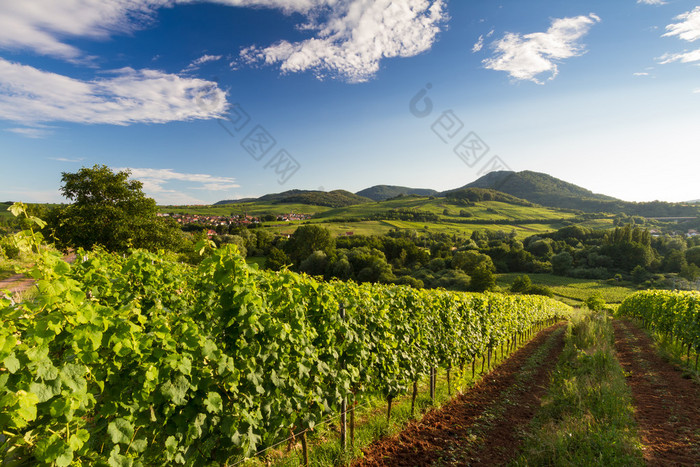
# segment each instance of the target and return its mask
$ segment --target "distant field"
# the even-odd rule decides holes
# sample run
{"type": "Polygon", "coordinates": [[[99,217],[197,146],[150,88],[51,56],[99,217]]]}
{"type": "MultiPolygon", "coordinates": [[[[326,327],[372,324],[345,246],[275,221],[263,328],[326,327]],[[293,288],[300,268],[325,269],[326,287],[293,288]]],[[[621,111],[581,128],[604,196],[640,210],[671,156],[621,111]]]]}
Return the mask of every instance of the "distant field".
{"type": "Polygon", "coordinates": [[[320,206],[314,206],[303,204],[282,204],[259,202],[250,203],[232,204],[213,206],[159,206],[160,212],[164,213],[187,214],[194,214],[210,216],[228,216],[246,214],[256,216],[267,214],[272,214],[276,215],[292,213],[306,214],[310,215],[327,211],[332,208],[320,206]]]}
{"type": "MultiPolygon", "coordinates": [[[[407,197],[381,202],[374,202],[340,208],[333,208],[300,204],[280,204],[272,202],[254,202],[213,206],[163,206],[159,208],[161,212],[168,213],[228,216],[242,214],[254,215],[298,213],[316,216],[310,221],[315,224],[322,224],[336,235],[352,232],[357,235],[382,235],[393,229],[403,229],[466,236],[477,230],[516,232],[517,237],[522,239],[532,235],[554,231],[570,224],[575,216],[570,213],[543,207],[528,207],[493,201],[480,202],[468,207],[453,203],[444,198],[416,197],[407,197]],[[395,209],[412,209],[428,212],[437,215],[439,222],[387,220],[352,222],[342,222],[343,219],[369,218],[395,209]],[[513,224],[493,224],[494,221],[513,221],[513,224]],[[466,211],[471,217],[460,217],[460,211],[466,211]],[[523,222],[542,221],[535,223],[518,223],[523,222]]],[[[301,224],[295,221],[280,227],[277,222],[265,223],[265,227],[278,234],[291,234],[301,224]]],[[[579,224],[591,228],[612,228],[612,219],[596,219],[579,224]]]]}
{"type": "MultiPolygon", "coordinates": [[[[623,283],[610,284],[603,281],[599,281],[590,279],[578,279],[548,274],[528,274],[534,284],[541,284],[550,287],[556,296],[567,303],[574,305],[579,305],[591,295],[595,292],[600,292],[605,301],[609,303],[620,303],[629,295],[638,290],[630,285],[623,283]]],[[[508,289],[515,279],[524,273],[512,273],[510,274],[500,274],[497,278],[497,285],[508,289]]]]}

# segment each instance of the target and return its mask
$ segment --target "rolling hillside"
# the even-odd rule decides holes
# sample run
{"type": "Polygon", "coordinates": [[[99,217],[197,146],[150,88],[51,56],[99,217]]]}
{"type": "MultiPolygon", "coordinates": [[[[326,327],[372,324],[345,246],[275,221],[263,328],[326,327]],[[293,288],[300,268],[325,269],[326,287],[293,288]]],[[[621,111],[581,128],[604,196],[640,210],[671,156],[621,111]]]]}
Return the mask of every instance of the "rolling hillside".
{"type": "MultiPolygon", "coordinates": [[[[494,189],[544,206],[567,209],[574,209],[592,213],[622,213],[647,217],[691,217],[698,216],[700,212],[697,205],[689,203],[670,203],[661,201],[643,202],[638,203],[624,201],[608,196],[594,193],[589,190],[553,177],[547,174],[529,171],[515,172],[499,171],[490,173],[461,188],[468,188],[473,187],[494,189]]],[[[442,194],[445,195],[457,190],[452,190],[442,194]]]]}
{"type": "Polygon", "coordinates": [[[437,190],[427,189],[419,189],[400,186],[382,185],[377,185],[357,192],[356,194],[363,197],[369,198],[375,201],[384,201],[402,195],[408,195],[431,196],[438,194],[437,190]]]}

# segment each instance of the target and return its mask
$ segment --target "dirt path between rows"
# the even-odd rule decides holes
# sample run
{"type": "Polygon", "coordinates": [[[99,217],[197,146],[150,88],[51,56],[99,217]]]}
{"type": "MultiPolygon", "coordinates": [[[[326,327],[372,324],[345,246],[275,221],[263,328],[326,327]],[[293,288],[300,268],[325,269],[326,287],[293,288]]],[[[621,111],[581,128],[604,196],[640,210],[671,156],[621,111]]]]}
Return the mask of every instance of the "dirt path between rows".
{"type": "Polygon", "coordinates": [[[0,281],[0,290],[9,290],[11,296],[22,292],[30,288],[34,283],[33,279],[27,278],[23,274],[18,274],[5,279],[0,281]]]}
{"type": "Polygon", "coordinates": [[[684,378],[681,370],[658,355],[650,338],[634,324],[625,320],[615,320],[613,324],[615,332],[615,344],[619,359],[625,371],[629,373],[627,381],[631,389],[635,408],[635,416],[640,427],[645,461],[650,465],[700,465],[700,386],[689,379],[684,378]]]}
{"type": "MultiPolygon", "coordinates": [[[[27,277],[22,274],[16,274],[0,281],[0,291],[4,290],[8,290],[11,296],[21,293],[31,288],[35,282],[33,279],[27,277]]],[[[72,264],[75,261],[76,257],[75,253],[71,252],[68,254],[63,256],[63,260],[72,264]]]]}
{"type": "Polygon", "coordinates": [[[365,452],[365,457],[354,464],[356,467],[375,466],[427,466],[436,463],[443,465],[504,465],[515,457],[522,439],[522,434],[540,406],[541,397],[546,393],[550,378],[564,344],[563,331],[558,333],[543,359],[543,363],[532,368],[532,373],[524,380],[521,373],[529,360],[563,324],[559,324],[545,329],[466,393],[445,404],[441,409],[428,412],[420,422],[411,422],[404,431],[396,436],[381,439],[370,445],[365,452]]]}

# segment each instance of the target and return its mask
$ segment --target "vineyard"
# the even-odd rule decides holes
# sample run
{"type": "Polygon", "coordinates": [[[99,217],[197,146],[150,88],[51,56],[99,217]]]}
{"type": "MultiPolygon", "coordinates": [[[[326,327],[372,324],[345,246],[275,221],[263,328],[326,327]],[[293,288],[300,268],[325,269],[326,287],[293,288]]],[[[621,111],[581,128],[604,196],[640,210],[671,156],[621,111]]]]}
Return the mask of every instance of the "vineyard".
{"type": "MultiPolygon", "coordinates": [[[[511,345],[530,329],[567,315],[570,307],[545,297],[458,293],[393,286],[320,281],[290,272],[268,272],[247,265],[234,246],[212,251],[196,268],[168,259],[167,255],[137,250],[122,256],[100,251],[79,251],[75,264],[65,263],[57,253],[42,251],[30,274],[37,282],[38,296],[21,304],[7,297],[0,299],[0,424],[2,435],[0,457],[7,464],[93,465],[220,464],[248,457],[279,440],[312,428],[327,416],[341,412],[345,402],[380,392],[388,401],[410,390],[418,379],[439,369],[457,369],[503,345],[511,345]]],[[[27,246],[37,245],[36,235],[25,231],[27,246]]]]}
{"type": "Polygon", "coordinates": [[[686,358],[690,360],[691,352],[695,352],[695,371],[698,367],[698,358],[700,354],[700,292],[641,291],[634,294],[623,301],[618,311],[619,314],[637,318],[647,327],[673,339],[686,350],[686,358]]]}

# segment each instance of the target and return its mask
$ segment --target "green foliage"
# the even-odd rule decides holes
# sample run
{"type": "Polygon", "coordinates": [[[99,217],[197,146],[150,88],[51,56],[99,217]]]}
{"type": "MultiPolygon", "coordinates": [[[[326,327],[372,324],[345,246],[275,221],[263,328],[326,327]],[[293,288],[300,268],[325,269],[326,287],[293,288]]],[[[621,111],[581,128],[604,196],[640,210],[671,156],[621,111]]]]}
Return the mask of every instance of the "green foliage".
{"type": "Polygon", "coordinates": [[[329,254],[335,245],[335,240],[328,229],[315,225],[303,225],[298,228],[284,246],[284,250],[295,265],[300,265],[300,263],[315,251],[320,251],[329,254]]]}
{"type": "Polygon", "coordinates": [[[649,291],[637,292],[624,300],[618,309],[619,314],[641,319],[647,327],[651,327],[663,334],[674,336],[686,346],[690,346],[696,352],[700,352],[700,293],[696,291],[649,291]]]}
{"type": "Polygon", "coordinates": [[[518,276],[513,282],[510,288],[510,291],[516,293],[524,293],[532,286],[532,282],[528,274],[523,276],[518,276]]]}
{"type": "Polygon", "coordinates": [[[549,297],[554,297],[554,293],[552,289],[544,285],[540,284],[534,284],[528,288],[525,292],[526,294],[535,295],[539,295],[549,297]]]}
{"type": "Polygon", "coordinates": [[[486,265],[482,264],[475,268],[471,275],[470,290],[477,292],[482,292],[494,289],[496,284],[496,278],[492,271],[486,265]]]}
{"type": "Polygon", "coordinates": [[[590,310],[597,311],[601,311],[606,307],[606,303],[602,296],[599,292],[596,292],[590,296],[586,299],[584,303],[590,310]]]}
{"type": "Polygon", "coordinates": [[[649,273],[642,265],[637,265],[631,272],[633,282],[637,284],[641,284],[649,278],[649,273]]]}
{"type": "Polygon", "coordinates": [[[573,264],[573,258],[570,253],[564,251],[560,253],[551,257],[552,271],[553,269],[554,274],[564,275],[572,268],[573,264]]]}
{"type": "Polygon", "coordinates": [[[17,304],[6,298],[0,299],[0,418],[4,439],[0,452],[2,463],[102,465],[196,465],[223,464],[249,455],[295,432],[312,427],[339,410],[341,399],[351,394],[380,393],[391,397],[402,393],[432,366],[452,367],[470,360],[536,324],[569,313],[568,306],[545,298],[417,290],[408,287],[319,281],[296,273],[263,271],[248,266],[232,245],[212,251],[195,268],[139,249],[123,256],[100,250],[78,252],[75,264],[65,264],[57,253],[41,254],[31,274],[37,280],[38,296],[32,301],[17,304]]]}
{"type": "Polygon", "coordinates": [[[145,196],[142,191],[142,183],[136,180],[129,180],[130,171],[122,171],[115,173],[107,166],[96,165],[90,169],[84,167],[75,173],[62,173],[62,194],[73,202],[69,206],[56,208],[48,214],[49,230],[55,239],[63,246],[80,247],[89,249],[96,245],[100,245],[111,251],[124,251],[131,247],[155,250],[162,248],[178,249],[182,241],[182,234],[174,221],[157,217],[157,208],[154,200],[145,196]]]}

